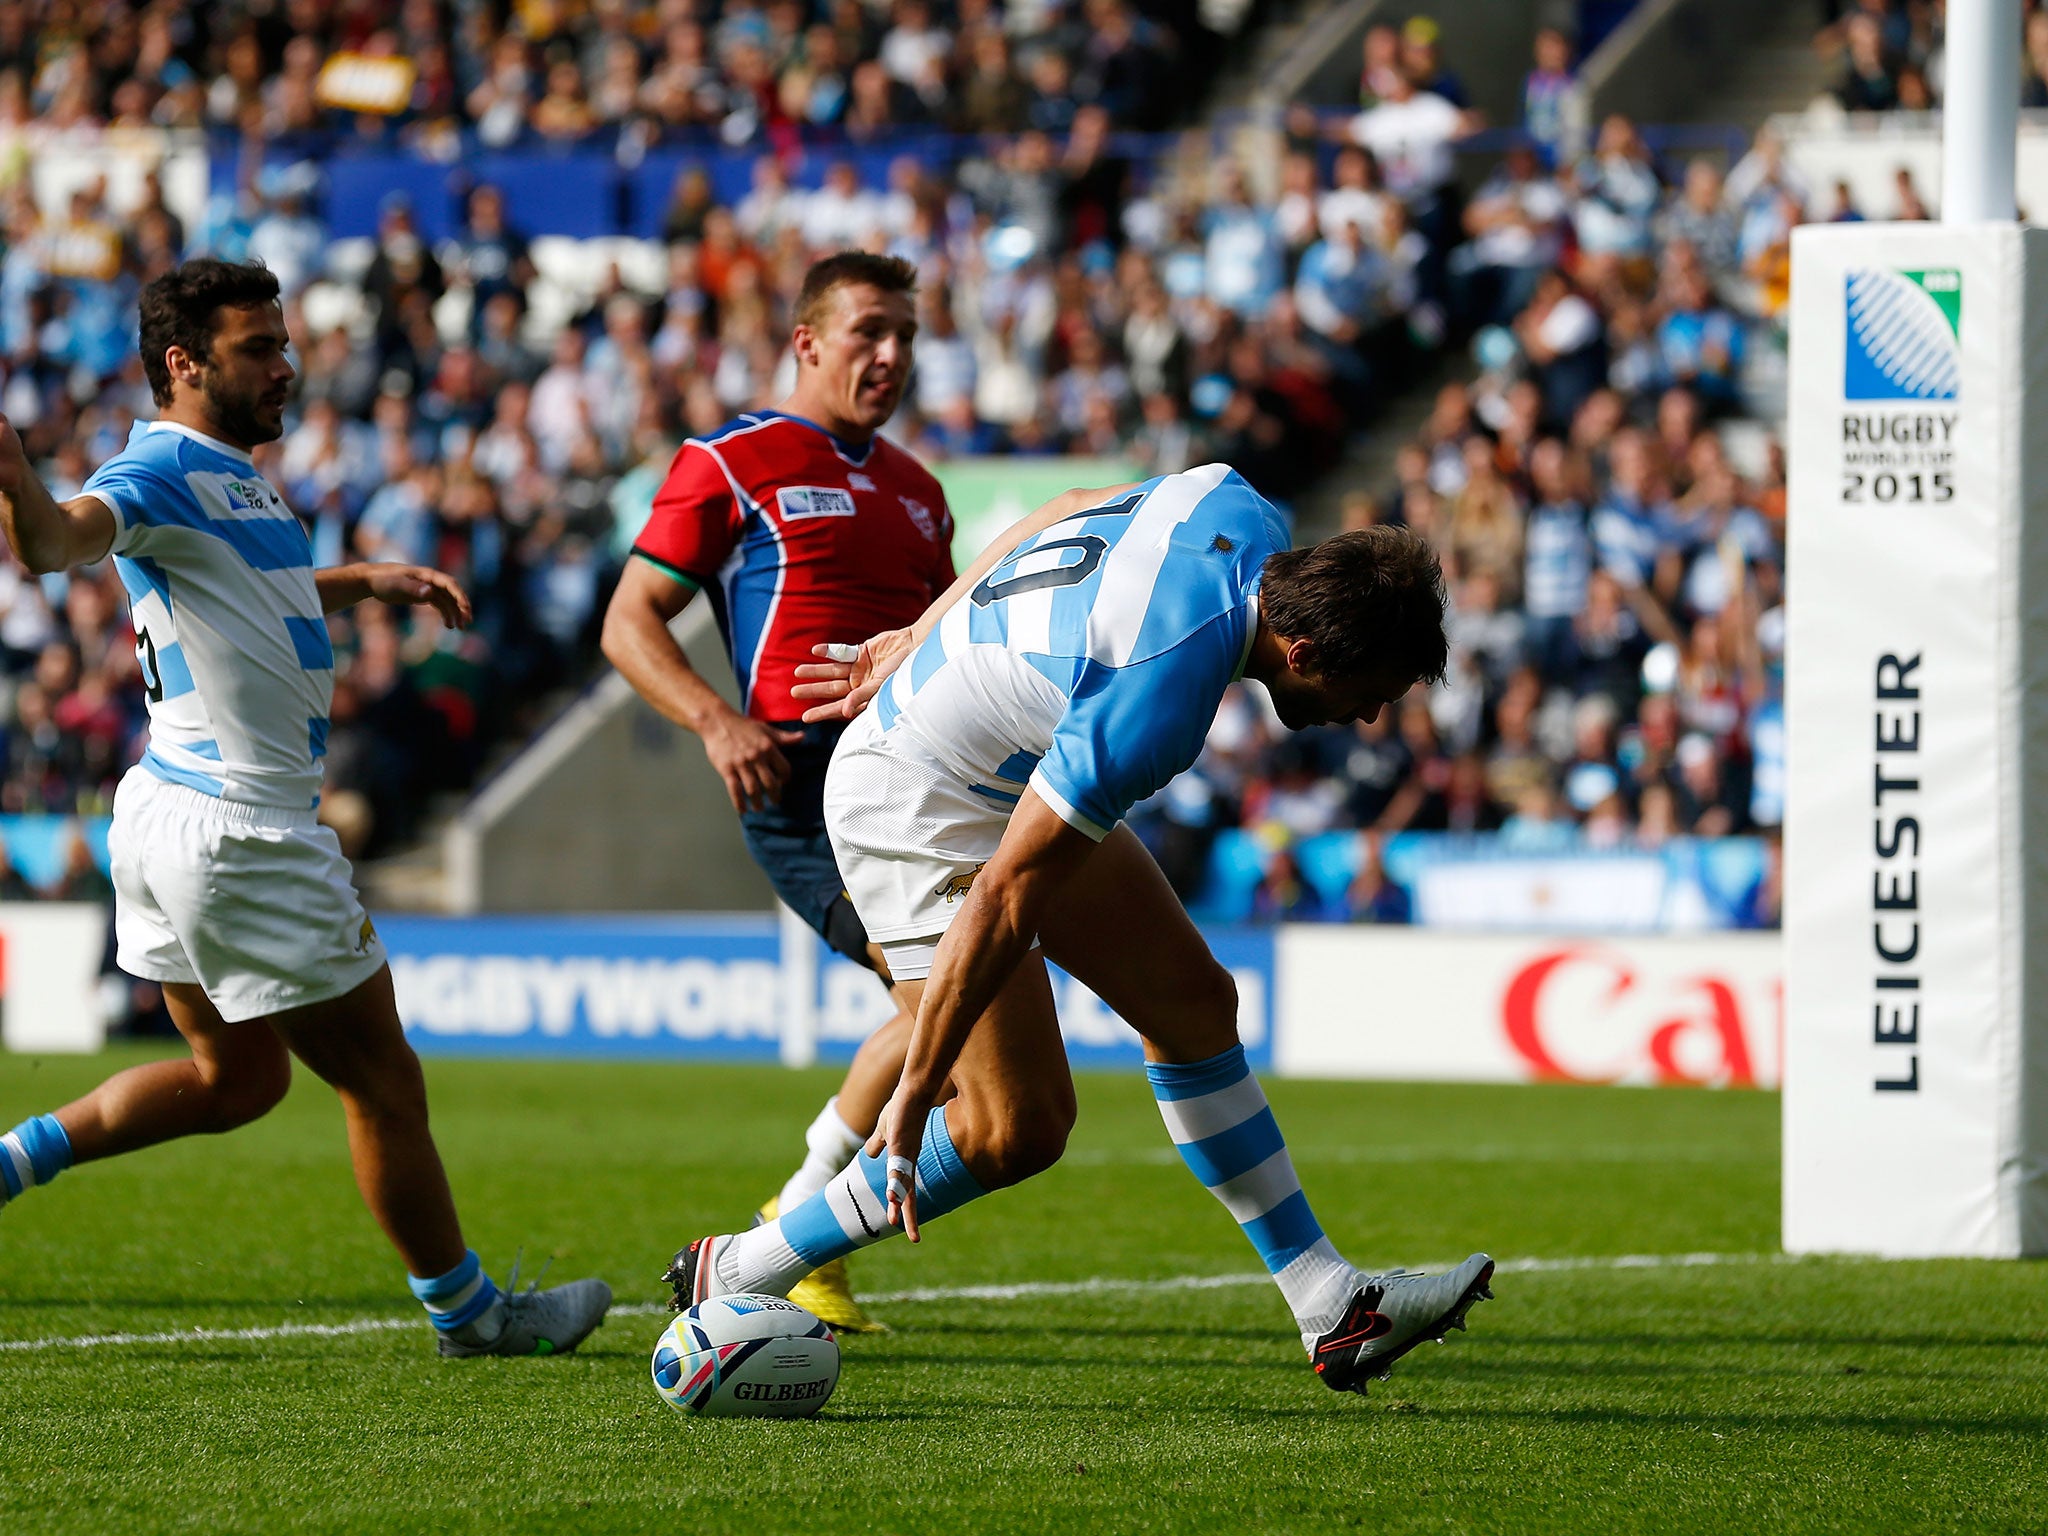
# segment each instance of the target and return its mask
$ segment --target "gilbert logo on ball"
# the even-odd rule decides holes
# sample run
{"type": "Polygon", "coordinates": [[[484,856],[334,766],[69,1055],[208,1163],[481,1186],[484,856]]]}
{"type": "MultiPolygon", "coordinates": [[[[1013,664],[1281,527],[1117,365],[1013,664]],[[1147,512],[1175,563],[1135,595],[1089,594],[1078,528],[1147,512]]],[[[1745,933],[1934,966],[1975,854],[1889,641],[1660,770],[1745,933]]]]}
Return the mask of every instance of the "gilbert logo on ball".
{"type": "Polygon", "coordinates": [[[1845,400],[1949,401],[1957,398],[1961,369],[1958,347],[1962,277],[1956,269],[1894,270],[1867,268],[1849,271],[1845,277],[1846,332],[1844,374],[1845,400]]]}
{"type": "Polygon", "coordinates": [[[779,1297],[740,1293],[704,1301],[675,1318],[657,1341],[652,1358],[652,1379],[660,1397],[681,1412],[711,1416],[801,1417],[816,1414],[835,1391],[840,1365],[840,1350],[829,1327],[809,1311],[779,1297]]]}

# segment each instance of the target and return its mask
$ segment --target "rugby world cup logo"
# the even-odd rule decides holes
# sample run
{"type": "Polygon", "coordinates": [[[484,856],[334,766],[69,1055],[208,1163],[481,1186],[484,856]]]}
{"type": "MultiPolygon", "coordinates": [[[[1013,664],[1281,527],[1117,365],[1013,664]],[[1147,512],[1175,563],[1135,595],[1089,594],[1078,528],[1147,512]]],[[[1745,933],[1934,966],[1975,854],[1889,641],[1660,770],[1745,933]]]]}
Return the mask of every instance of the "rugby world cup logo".
{"type": "Polygon", "coordinates": [[[1961,277],[1956,269],[1899,270],[1865,269],[1849,271],[1845,281],[1846,329],[1844,397],[1849,400],[1950,401],[1957,398],[1960,377],[1959,336],[1961,277]]]}

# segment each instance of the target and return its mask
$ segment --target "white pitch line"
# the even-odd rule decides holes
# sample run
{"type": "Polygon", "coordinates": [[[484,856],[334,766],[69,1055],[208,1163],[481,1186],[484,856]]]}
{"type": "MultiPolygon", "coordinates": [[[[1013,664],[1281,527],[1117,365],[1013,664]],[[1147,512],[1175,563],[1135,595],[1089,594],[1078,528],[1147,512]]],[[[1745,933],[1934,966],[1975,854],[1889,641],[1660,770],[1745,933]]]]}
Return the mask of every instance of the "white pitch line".
{"type": "MultiPolygon", "coordinates": [[[[1245,1272],[1206,1276],[1183,1276],[1149,1280],[1097,1278],[1066,1282],[1035,1282],[915,1288],[866,1296],[862,1300],[879,1304],[906,1304],[966,1300],[1000,1301],[1108,1294],[1150,1294],[1259,1286],[1272,1283],[1265,1273],[1245,1272]]],[[[144,1333],[119,1333],[0,1341],[0,1351],[32,1351],[215,1342],[260,1342],[279,1339],[337,1337],[424,1327],[424,1318],[417,1315],[403,1318],[362,1318],[334,1324],[291,1324],[233,1329],[201,1328],[144,1333]]],[[[1508,1259],[1496,1264],[1499,1273],[1650,1270],[1796,1262],[1786,1254],[1696,1254],[1508,1259]]],[[[630,1303],[611,1307],[611,1316],[661,1315],[669,1309],[662,1303],[630,1303]]]]}

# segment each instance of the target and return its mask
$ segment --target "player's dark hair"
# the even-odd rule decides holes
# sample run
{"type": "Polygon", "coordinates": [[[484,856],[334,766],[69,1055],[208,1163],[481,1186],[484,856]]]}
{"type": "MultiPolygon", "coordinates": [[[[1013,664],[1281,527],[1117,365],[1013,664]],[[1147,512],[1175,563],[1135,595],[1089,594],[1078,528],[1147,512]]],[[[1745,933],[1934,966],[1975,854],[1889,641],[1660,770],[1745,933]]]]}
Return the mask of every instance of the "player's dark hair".
{"type": "Polygon", "coordinates": [[[792,326],[814,327],[822,320],[829,295],[838,288],[851,285],[869,285],[885,293],[916,294],[918,277],[916,267],[906,259],[847,249],[821,259],[809,267],[792,310],[792,326]]]}
{"type": "Polygon", "coordinates": [[[172,403],[172,379],[164,356],[171,346],[180,347],[197,360],[208,361],[219,310],[250,308],[278,301],[280,290],[277,276],[258,262],[230,262],[209,256],[189,260],[149,282],[140,296],[140,355],[153,398],[160,407],[172,403]]]}
{"type": "Polygon", "coordinates": [[[1428,542],[1405,527],[1375,526],[1336,535],[1310,547],[1274,553],[1265,561],[1260,595],[1261,617],[1277,636],[1314,641],[1317,671],[1324,678],[1356,678],[1375,668],[1392,671],[1409,680],[1434,683],[1444,679],[1448,647],[1444,628],[1446,589],[1440,561],[1428,542]]]}

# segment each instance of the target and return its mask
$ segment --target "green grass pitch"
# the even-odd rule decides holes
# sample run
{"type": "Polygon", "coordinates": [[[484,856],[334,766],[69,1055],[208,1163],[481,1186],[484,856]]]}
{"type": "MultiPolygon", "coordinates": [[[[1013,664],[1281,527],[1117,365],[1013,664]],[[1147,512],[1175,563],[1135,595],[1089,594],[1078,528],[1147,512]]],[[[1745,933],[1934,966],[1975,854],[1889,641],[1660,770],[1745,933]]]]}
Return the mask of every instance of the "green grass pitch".
{"type": "MultiPolygon", "coordinates": [[[[819,1421],[685,1421],[656,1399],[647,1377],[662,1263],[687,1237],[740,1222],[784,1175],[830,1076],[738,1067],[429,1063],[437,1126],[473,1243],[500,1277],[513,1252],[611,1281],[625,1310],[568,1359],[442,1362],[420,1324],[322,1335],[312,1327],[415,1316],[400,1270],[355,1198],[333,1098],[304,1075],[280,1111],[245,1131],[76,1170],[0,1213],[0,1342],[186,1333],[180,1340],[0,1349],[0,1532],[690,1532],[1128,1531],[2041,1530],[2048,1515],[2048,1283],[2031,1264],[1777,1261],[1777,1101],[1763,1094],[1274,1082],[1269,1092],[1325,1226],[1354,1260],[1421,1266],[1486,1246],[1504,1265],[1470,1332],[1412,1354],[1367,1401],[1329,1394],[1308,1371],[1276,1294],[1263,1284],[1081,1290],[1012,1298],[902,1297],[975,1285],[1242,1276],[1257,1263],[1230,1221],[1174,1160],[1140,1078],[1084,1077],[1080,1128],[1060,1169],[933,1226],[920,1250],[898,1242],[854,1261],[895,1332],[847,1341],[841,1387],[819,1421]],[[1723,1255],[1718,1263],[1612,1266],[1616,1255],[1723,1255]],[[191,1333],[243,1327],[270,1334],[240,1341],[191,1333]]],[[[75,1095],[121,1056],[91,1060],[0,1058],[0,1125],[75,1095]]]]}

